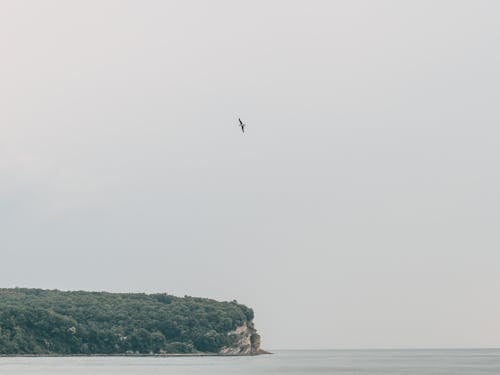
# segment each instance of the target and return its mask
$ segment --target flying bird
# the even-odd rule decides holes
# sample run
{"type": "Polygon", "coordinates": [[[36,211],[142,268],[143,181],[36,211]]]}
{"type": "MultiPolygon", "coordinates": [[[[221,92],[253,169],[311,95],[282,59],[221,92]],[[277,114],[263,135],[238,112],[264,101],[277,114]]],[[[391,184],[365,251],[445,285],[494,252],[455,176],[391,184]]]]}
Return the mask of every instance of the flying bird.
{"type": "Polygon", "coordinates": [[[239,122],[239,126],[241,127],[243,133],[244,133],[244,129],[246,125],[245,122],[244,124],[240,118],[238,118],[239,122]]]}

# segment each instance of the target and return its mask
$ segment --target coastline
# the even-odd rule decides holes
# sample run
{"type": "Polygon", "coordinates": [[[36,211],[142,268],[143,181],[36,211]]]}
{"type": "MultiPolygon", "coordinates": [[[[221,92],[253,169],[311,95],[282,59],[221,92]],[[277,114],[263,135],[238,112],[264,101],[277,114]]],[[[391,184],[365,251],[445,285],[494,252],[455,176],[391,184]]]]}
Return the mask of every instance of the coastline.
{"type": "Polygon", "coordinates": [[[59,357],[63,358],[72,357],[249,357],[263,355],[270,355],[275,353],[262,350],[262,351],[258,353],[238,354],[205,353],[181,353],[159,354],[87,354],[0,354],[0,358],[13,358],[17,357],[24,358],[50,358],[59,357]]]}

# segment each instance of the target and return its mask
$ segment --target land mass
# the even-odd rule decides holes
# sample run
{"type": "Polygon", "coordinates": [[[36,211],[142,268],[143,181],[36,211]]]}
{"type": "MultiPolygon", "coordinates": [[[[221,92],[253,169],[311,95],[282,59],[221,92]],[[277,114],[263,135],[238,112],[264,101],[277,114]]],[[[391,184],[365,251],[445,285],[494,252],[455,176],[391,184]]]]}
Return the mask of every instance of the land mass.
{"type": "Polygon", "coordinates": [[[178,297],[167,294],[121,293],[49,290],[16,288],[12,289],[0,289],[0,355],[224,355],[252,355],[268,353],[260,349],[260,337],[253,324],[254,313],[252,309],[235,301],[221,302],[210,299],[185,296],[178,297]]]}

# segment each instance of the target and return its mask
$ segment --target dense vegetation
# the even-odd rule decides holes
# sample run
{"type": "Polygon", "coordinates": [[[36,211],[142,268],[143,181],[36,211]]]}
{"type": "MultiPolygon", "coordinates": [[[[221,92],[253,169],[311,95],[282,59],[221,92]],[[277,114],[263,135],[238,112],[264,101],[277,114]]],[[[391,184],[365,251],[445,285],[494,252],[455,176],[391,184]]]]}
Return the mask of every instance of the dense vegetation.
{"type": "Polygon", "coordinates": [[[98,292],[65,292],[54,290],[26,289],[0,289],[0,354],[92,354],[217,352],[223,347],[231,344],[231,337],[226,334],[243,323],[253,319],[253,310],[236,302],[220,302],[208,299],[189,297],[182,298],[164,294],[130,294],[98,292]]]}

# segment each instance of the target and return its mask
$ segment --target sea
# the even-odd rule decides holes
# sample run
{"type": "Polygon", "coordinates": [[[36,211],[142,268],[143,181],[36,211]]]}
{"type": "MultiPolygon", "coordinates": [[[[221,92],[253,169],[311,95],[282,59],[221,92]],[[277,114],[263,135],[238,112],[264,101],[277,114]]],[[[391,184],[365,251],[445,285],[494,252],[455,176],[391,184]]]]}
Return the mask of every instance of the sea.
{"type": "Polygon", "coordinates": [[[149,375],[158,374],[193,375],[197,374],[212,375],[288,374],[299,375],[329,374],[348,375],[360,374],[381,375],[476,375],[500,375],[500,349],[477,349],[445,350],[437,349],[435,350],[301,350],[275,351],[275,354],[250,357],[29,357],[0,357],[0,374],[5,375],[118,375],[149,375]]]}

